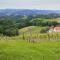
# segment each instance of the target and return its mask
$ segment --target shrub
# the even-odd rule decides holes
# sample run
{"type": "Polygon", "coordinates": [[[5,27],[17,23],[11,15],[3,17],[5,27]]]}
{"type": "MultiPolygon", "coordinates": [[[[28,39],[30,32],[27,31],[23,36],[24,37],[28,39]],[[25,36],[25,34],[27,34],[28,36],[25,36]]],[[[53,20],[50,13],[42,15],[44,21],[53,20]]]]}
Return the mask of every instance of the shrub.
{"type": "Polygon", "coordinates": [[[16,28],[8,28],[10,29],[6,29],[3,33],[3,35],[10,36],[14,36],[19,35],[18,29],[16,28]]]}
{"type": "Polygon", "coordinates": [[[49,27],[45,27],[44,29],[43,27],[40,31],[40,33],[46,33],[49,29],[49,27]]]}

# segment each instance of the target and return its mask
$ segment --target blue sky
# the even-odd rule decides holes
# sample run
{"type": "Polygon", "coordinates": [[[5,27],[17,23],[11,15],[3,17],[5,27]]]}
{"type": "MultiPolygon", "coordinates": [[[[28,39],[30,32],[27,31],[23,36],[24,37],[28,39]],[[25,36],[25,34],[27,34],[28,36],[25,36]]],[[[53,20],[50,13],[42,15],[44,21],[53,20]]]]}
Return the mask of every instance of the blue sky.
{"type": "Polygon", "coordinates": [[[60,0],[0,0],[0,9],[12,8],[15,9],[49,9],[52,10],[50,9],[55,10],[59,9],[60,11],[60,0]]]}

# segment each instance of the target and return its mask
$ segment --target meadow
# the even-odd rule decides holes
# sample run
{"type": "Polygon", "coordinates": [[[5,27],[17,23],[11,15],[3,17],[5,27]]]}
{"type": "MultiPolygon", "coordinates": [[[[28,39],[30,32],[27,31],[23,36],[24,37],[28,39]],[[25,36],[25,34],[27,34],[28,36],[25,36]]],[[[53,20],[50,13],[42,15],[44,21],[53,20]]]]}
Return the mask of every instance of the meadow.
{"type": "Polygon", "coordinates": [[[60,60],[60,42],[54,42],[48,41],[44,41],[33,43],[31,43],[23,41],[19,40],[21,41],[15,40],[1,40],[0,43],[0,60],[60,60]]]}
{"type": "Polygon", "coordinates": [[[60,60],[60,33],[39,33],[41,28],[43,27],[33,26],[29,26],[31,27],[26,27],[19,30],[20,35],[18,36],[10,37],[6,36],[2,36],[1,34],[0,38],[0,60],[60,60]]]}

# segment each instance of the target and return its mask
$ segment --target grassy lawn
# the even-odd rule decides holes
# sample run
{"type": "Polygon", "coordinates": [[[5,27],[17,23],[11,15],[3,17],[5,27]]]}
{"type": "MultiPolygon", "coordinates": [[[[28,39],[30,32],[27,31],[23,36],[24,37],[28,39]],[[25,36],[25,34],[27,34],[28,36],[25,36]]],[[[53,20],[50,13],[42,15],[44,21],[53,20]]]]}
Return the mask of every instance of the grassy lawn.
{"type": "Polygon", "coordinates": [[[45,41],[43,42],[44,41],[32,43],[22,41],[18,41],[10,40],[11,41],[5,40],[6,41],[3,40],[1,41],[0,42],[0,60],[60,60],[60,42],[55,42],[45,41]]]}

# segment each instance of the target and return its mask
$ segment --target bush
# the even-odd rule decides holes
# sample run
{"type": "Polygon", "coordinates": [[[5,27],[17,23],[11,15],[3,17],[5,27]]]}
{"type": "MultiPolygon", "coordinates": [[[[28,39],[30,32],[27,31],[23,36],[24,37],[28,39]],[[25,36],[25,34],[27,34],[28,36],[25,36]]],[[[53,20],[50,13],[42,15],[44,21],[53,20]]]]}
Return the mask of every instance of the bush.
{"type": "Polygon", "coordinates": [[[43,27],[40,31],[40,33],[46,33],[49,29],[49,27],[45,27],[44,29],[43,27]]]}
{"type": "Polygon", "coordinates": [[[18,29],[16,28],[8,28],[10,29],[6,29],[3,33],[3,35],[10,36],[14,36],[19,35],[18,29]]]}

